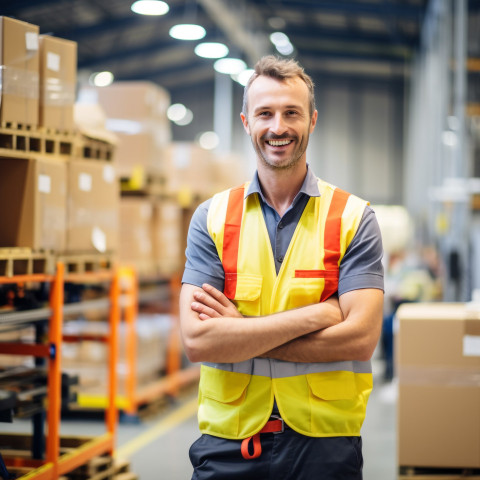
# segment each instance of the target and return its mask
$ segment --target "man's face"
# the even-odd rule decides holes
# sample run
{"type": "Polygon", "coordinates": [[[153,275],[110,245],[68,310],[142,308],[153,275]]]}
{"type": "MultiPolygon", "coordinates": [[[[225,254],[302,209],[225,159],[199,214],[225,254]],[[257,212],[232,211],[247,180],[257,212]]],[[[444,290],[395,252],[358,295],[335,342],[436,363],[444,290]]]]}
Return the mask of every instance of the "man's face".
{"type": "Polygon", "coordinates": [[[273,169],[285,169],[292,168],[301,160],[306,161],[305,154],[310,133],[312,133],[316,124],[317,112],[315,111],[310,119],[309,110],[309,94],[307,85],[298,77],[281,81],[277,79],[259,75],[250,86],[248,92],[248,116],[241,115],[245,130],[251,137],[252,143],[257,154],[258,161],[268,168],[273,169]]]}

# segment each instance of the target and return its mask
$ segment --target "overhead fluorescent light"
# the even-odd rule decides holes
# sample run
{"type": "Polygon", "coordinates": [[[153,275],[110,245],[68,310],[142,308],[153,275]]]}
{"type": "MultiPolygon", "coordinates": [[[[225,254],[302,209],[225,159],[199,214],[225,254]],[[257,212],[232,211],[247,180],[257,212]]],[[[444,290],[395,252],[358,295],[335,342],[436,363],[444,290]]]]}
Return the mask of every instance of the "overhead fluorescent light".
{"type": "Polygon", "coordinates": [[[214,68],[217,72],[225,74],[233,75],[238,74],[247,68],[247,66],[243,60],[234,58],[223,58],[218,60],[214,64],[214,68]]]}
{"type": "Polygon", "coordinates": [[[156,15],[158,16],[166,14],[169,10],[169,5],[165,2],[158,0],[136,0],[131,6],[131,10],[135,13],[143,15],[156,15]]]}
{"type": "Polygon", "coordinates": [[[193,119],[193,112],[189,109],[187,107],[184,117],[174,122],[178,125],[181,126],[185,126],[191,123],[193,119]]]}
{"type": "Polygon", "coordinates": [[[197,55],[204,58],[220,58],[224,57],[229,53],[229,49],[225,44],[216,42],[205,42],[197,45],[194,50],[197,55]]]}
{"type": "Polygon", "coordinates": [[[245,86],[250,78],[254,71],[253,69],[246,69],[236,75],[232,75],[232,78],[236,81],[243,86],[245,86]]]}
{"type": "Polygon", "coordinates": [[[168,119],[174,122],[175,122],[182,119],[186,114],[187,109],[186,109],[185,105],[184,105],[180,103],[175,103],[177,104],[172,104],[167,110],[167,115],[168,119]]]}
{"type": "Polygon", "coordinates": [[[216,132],[210,131],[206,131],[208,132],[203,132],[200,136],[198,140],[200,146],[204,149],[208,150],[212,150],[216,148],[219,144],[219,140],[220,140],[216,132]]]}
{"type": "Polygon", "coordinates": [[[99,87],[104,87],[109,85],[113,82],[114,78],[114,74],[108,71],[104,71],[102,72],[93,73],[90,77],[89,82],[93,85],[99,87]]]}
{"type": "Polygon", "coordinates": [[[206,30],[202,26],[194,24],[179,24],[172,27],[169,31],[169,35],[175,39],[184,40],[198,40],[202,38],[206,35],[206,30]]]}

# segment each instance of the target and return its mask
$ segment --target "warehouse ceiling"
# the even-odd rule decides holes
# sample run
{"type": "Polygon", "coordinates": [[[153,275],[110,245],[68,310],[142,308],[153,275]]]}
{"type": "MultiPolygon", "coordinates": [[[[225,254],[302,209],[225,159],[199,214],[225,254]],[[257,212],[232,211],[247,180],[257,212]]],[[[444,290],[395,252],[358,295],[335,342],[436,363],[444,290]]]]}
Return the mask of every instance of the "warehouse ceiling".
{"type": "Polygon", "coordinates": [[[130,8],[132,0],[0,0],[0,13],[41,26],[39,32],[78,41],[78,63],[80,79],[87,78],[93,72],[110,70],[117,80],[149,80],[162,85],[177,96],[183,91],[201,88],[214,81],[213,61],[199,57],[193,52],[198,41],[181,41],[169,37],[169,28],[178,23],[198,23],[208,31],[203,41],[221,41],[229,47],[231,56],[243,58],[250,67],[263,54],[276,52],[268,37],[272,32],[281,31],[288,36],[295,49],[293,54],[313,76],[363,77],[386,80],[403,78],[410,59],[419,44],[421,27],[429,0],[166,0],[171,10],[165,15],[153,17],[134,14],[130,8]]]}

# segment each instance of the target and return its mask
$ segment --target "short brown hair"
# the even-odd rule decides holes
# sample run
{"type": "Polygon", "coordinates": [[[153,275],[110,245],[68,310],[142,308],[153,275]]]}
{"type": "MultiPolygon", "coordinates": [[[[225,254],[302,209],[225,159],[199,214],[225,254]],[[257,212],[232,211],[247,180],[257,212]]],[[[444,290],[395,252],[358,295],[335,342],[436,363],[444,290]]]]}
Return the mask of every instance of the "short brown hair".
{"type": "Polygon", "coordinates": [[[265,76],[282,80],[298,77],[304,81],[308,88],[310,104],[309,107],[310,118],[315,110],[315,105],[314,84],[312,79],[296,61],[292,59],[282,59],[272,55],[268,55],[261,58],[256,64],[254,68],[254,72],[249,79],[244,89],[242,112],[247,116],[247,97],[249,88],[256,78],[260,76],[265,76]]]}

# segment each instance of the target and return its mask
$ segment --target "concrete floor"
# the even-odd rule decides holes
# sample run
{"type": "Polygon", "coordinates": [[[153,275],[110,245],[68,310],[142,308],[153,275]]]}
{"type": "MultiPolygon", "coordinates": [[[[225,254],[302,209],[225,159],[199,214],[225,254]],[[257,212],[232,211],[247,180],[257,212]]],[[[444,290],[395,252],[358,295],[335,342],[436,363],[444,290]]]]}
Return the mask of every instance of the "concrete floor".
{"type": "MultiPolygon", "coordinates": [[[[188,451],[191,444],[199,435],[195,415],[197,395],[193,392],[180,398],[157,415],[137,423],[120,423],[118,430],[117,449],[118,456],[129,459],[133,471],[143,480],[157,480],[161,478],[171,480],[186,480],[191,478],[192,470],[188,457],[188,451]]],[[[367,416],[362,431],[364,450],[364,480],[396,480],[395,441],[395,421],[396,388],[395,383],[382,383],[379,374],[368,405],[367,416]]],[[[91,436],[103,433],[105,429],[103,422],[91,420],[63,420],[61,430],[63,435],[86,435],[91,436]]],[[[0,424],[0,432],[10,432],[14,431],[29,432],[31,426],[30,421],[16,421],[12,424],[0,424]]]]}

